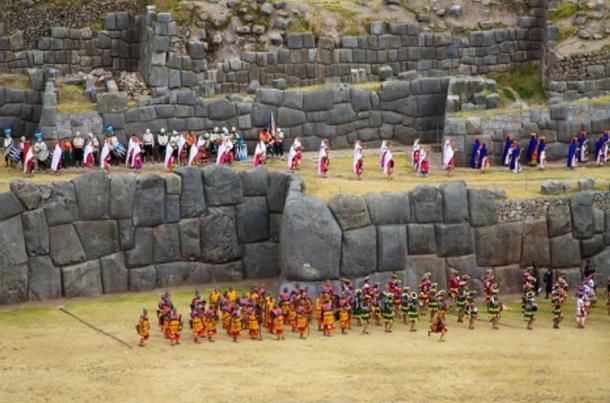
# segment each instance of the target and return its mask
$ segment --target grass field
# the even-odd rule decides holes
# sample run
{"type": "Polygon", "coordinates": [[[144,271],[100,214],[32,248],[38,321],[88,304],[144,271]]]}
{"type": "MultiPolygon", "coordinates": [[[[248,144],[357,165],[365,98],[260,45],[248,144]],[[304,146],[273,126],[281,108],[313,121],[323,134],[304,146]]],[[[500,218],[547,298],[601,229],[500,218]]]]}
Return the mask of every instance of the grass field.
{"type": "MultiPolygon", "coordinates": [[[[426,336],[427,320],[420,320],[417,333],[410,333],[402,323],[397,323],[393,334],[384,333],[380,327],[372,326],[370,335],[363,335],[355,325],[348,335],[335,334],[328,339],[312,329],[308,340],[300,340],[288,330],[286,341],[278,342],[265,333],[262,342],[243,338],[236,345],[221,331],[215,343],[194,344],[186,325],[181,346],[171,347],[154,325],[149,345],[139,349],[134,326],[142,307],[149,308],[153,326],[158,293],[108,296],[90,300],[55,301],[56,305],[33,305],[0,312],[2,335],[0,339],[0,402],[56,402],[87,401],[129,402],[206,401],[234,402],[249,401],[279,402],[418,401],[567,401],[596,402],[607,401],[610,388],[608,382],[610,346],[610,320],[601,297],[584,330],[574,327],[574,300],[569,300],[561,330],[552,329],[549,301],[538,299],[540,309],[534,331],[526,331],[516,297],[502,299],[509,306],[503,315],[501,330],[492,330],[481,306],[476,329],[470,330],[450,316],[446,343],[439,343],[437,336],[426,336]],[[63,302],[67,310],[95,326],[125,341],[131,348],[82,324],[58,309],[63,302]]],[[[173,302],[186,318],[193,289],[173,290],[173,302]]],[[[209,290],[201,290],[206,298],[209,290]]]]}
{"type": "MultiPolygon", "coordinates": [[[[494,167],[491,172],[484,174],[465,168],[457,168],[452,177],[448,177],[440,168],[440,155],[436,154],[432,156],[432,164],[431,175],[426,178],[417,177],[411,168],[404,153],[394,150],[394,157],[396,162],[395,173],[392,181],[386,179],[378,166],[379,156],[377,150],[366,150],[365,155],[365,169],[362,181],[357,181],[352,173],[352,165],[351,150],[332,152],[330,169],[327,179],[316,176],[316,153],[305,153],[301,168],[298,172],[306,182],[307,194],[317,196],[327,201],[337,194],[362,194],[378,191],[408,191],[420,184],[430,184],[437,185],[453,180],[466,180],[468,187],[494,189],[500,188],[506,190],[509,199],[522,199],[534,197],[541,197],[540,186],[545,180],[562,180],[570,182],[573,188],[577,189],[577,180],[584,177],[595,178],[597,190],[609,190],[610,167],[597,168],[591,165],[573,170],[568,170],[563,167],[563,162],[559,162],[542,171],[526,167],[520,174],[512,174],[503,167],[494,167]]],[[[31,179],[42,184],[68,180],[86,171],[70,169],[57,176],[47,173],[36,175],[31,179]]],[[[19,170],[1,167],[0,172],[0,192],[7,191],[11,180],[24,177],[19,170]]],[[[277,160],[266,163],[269,170],[287,170],[286,161],[277,160]]],[[[162,167],[157,164],[145,168],[139,175],[155,172],[164,174],[162,167]]],[[[233,164],[236,170],[251,169],[251,162],[233,164]]],[[[111,174],[129,172],[125,167],[111,167],[111,174]]]]}

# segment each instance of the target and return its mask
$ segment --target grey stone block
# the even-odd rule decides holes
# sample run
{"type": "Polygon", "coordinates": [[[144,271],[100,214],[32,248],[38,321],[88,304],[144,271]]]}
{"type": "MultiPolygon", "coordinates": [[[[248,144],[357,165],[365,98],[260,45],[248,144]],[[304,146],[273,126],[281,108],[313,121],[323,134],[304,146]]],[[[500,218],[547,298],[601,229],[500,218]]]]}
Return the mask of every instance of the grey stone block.
{"type": "Polygon", "coordinates": [[[523,235],[522,250],[521,265],[526,266],[530,265],[535,261],[542,267],[550,265],[550,253],[547,223],[545,219],[538,219],[536,220],[527,220],[523,221],[523,235]]]}
{"type": "Polygon", "coordinates": [[[192,218],[190,219],[184,219],[179,222],[180,240],[182,259],[186,261],[199,260],[201,253],[200,244],[201,246],[200,235],[200,220],[197,218],[192,218]]]}
{"type": "Polygon", "coordinates": [[[12,180],[10,183],[10,189],[17,197],[23,206],[26,210],[30,210],[39,208],[42,200],[42,187],[39,185],[29,181],[19,180],[12,180]]]}
{"type": "Polygon", "coordinates": [[[470,225],[466,223],[462,224],[437,224],[436,227],[437,254],[442,257],[461,256],[470,254],[474,252],[474,237],[470,225]]]}
{"type": "Polygon", "coordinates": [[[377,225],[386,224],[404,224],[411,221],[411,210],[408,193],[399,193],[381,192],[379,193],[370,193],[365,196],[370,216],[372,223],[377,225]]]}
{"type": "Polygon", "coordinates": [[[157,274],[154,266],[147,266],[133,269],[129,269],[128,273],[129,281],[129,290],[135,292],[147,291],[155,288],[156,284],[156,278],[157,274]]]}
{"type": "Polygon", "coordinates": [[[501,266],[520,262],[521,256],[523,228],[522,222],[515,222],[475,228],[475,235],[476,241],[477,263],[481,266],[501,266]]]}
{"type": "Polygon", "coordinates": [[[43,209],[38,209],[23,213],[22,217],[23,232],[25,243],[25,245],[28,256],[34,256],[47,255],[50,253],[49,242],[49,231],[43,209]]]}
{"type": "Polygon", "coordinates": [[[450,182],[443,185],[440,188],[443,194],[443,215],[445,223],[454,223],[469,222],[468,196],[465,182],[461,181],[457,181],[455,182],[450,182]]]}
{"type": "Polygon", "coordinates": [[[346,276],[352,278],[365,275],[374,272],[377,266],[377,257],[376,226],[369,226],[343,232],[342,250],[341,259],[341,267],[340,272],[342,276],[346,276]]]}
{"type": "Polygon", "coordinates": [[[328,207],[320,199],[309,197],[295,197],[289,199],[286,203],[282,220],[282,233],[280,249],[280,264],[282,271],[289,280],[320,280],[329,278],[334,279],[338,277],[340,271],[341,245],[342,232],[339,226],[335,221],[328,207]]]}
{"type": "Polygon", "coordinates": [[[84,220],[92,220],[106,218],[108,217],[108,211],[109,179],[104,171],[94,171],[75,178],[72,181],[74,185],[80,218],[84,220]]]}
{"type": "Polygon", "coordinates": [[[85,296],[86,297],[100,296],[103,292],[100,265],[99,261],[95,260],[62,268],[62,275],[64,296],[68,298],[85,296]]]}
{"type": "Polygon", "coordinates": [[[29,259],[28,264],[27,279],[28,289],[27,293],[29,301],[40,301],[49,299],[60,298],[62,295],[62,283],[60,269],[54,266],[52,261],[49,256],[36,256],[29,259]]]}
{"type": "Polygon", "coordinates": [[[484,189],[468,189],[468,198],[470,210],[470,221],[472,225],[476,227],[481,226],[492,225],[497,223],[497,206],[495,200],[495,195],[492,191],[484,189]]]}
{"type": "Polygon", "coordinates": [[[571,208],[574,236],[578,239],[585,239],[590,238],[593,234],[594,227],[593,218],[593,201],[591,195],[587,193],[580,193],[572,197],[571,202],[571,208]]]}
{"type": "Polygon", "coordinates": [[[436,243],[435,224],[410,224],[407,226],[408,232],[408,251],[409,255],[421,255],[436,254],[436,243]]]}
{"type": "Polygon", "coordinates": [[[398,271],[406,269],[408,251],[407,250],[407,234],[405,225],[382,225],[377,227],[377,249],[378,263],[377,267],[378,271],[398,271]]]}
{"type": "Polygon", "coordinates": [[[436,187],[428,185],[420,185],[410,192],[409,197],[411,202],[413,221],[420,223],[443,222],[443,199],[441,191],[436,187]]]}
{"type": "Polygon", "coordinates": [[[235,212],[233,207],[212,207],[208,209],[207,214],[201,217],[200,226],[200,233],[202,258],[203,262],[220,263],[240,259],[243,253],[242,248],[239,244],[237,236],[235,212]]]}
{"type": "Polygon", "coordinates": [[[153,263],[162,263],[180,261],[181,259],[180,233],[178,224],[163,224],[152,229],[153,243],[153,263]]]}
{"type": "Polygon", "coordinates": [[[165,181],[160,175],[152,174],[139,179],[136,184],[136,189],[135,198],[138,202],[134,204],[133,222],[136,227],[151,226],[155,226],[163,223],[165,219],[165,181]]]}
{"type": "Polygon", "coordinates": [[[328,204],[328,206],[332,212],[340,226],[345,231],[370,225],[371,222],[365,198],[361,196],[341,195],[336,195],[328,204]]]}
{"type": "Polygon", "coordinates": [[[266,167],[261,166],[256,168],[256,169],[245,171],[240,172],[241,183],[244,196],[265,196],[267,192],[269,177],[266,167]]]}
{"type": "Polygon", "coordinates": [[[241,243],[250,243],[269,240],[269,220],[266,199],[264,196],[257,196],[255,197],[245,197],[242,204],[236,205],[237,228],[238,238],[241,243]]]}
{"type": "Polygon", "coordinates": [[[547,212],[547,221],[549,233],[549,237],[555,237],[572,231],[572,225],[570,207],[567,201],[559,200],[557,201],[553,201],[549,206],[547,212]]]}
{"type": "Polygon", "coordinates": [[[204,195],[203,179],[201,170],[194,167],[180,167],[174,172],[182,178],[182,183],[180,195],[181,217],[198,217],[206,211],[206,205],[204,195]]]}
{"type": "Polygon", "coordinates": [[[242,195],[241,184],[239,176],[235,171],[227,167],[218,165],[208,165],[203,170],[205,193],[208,206],[216,206],[238,204],[242,202],[242,195]]]}
{"type": "Polygon", "coordinates": [[[267,202],[269,213],[282,213],[284,208],[290,177],[288,174],[276,171],[271,171],[268,175],[268,183],[267,202]]]}
{"type": "Polygon", "coordinates": [[[151,264],[153,260],[153,236],[151,228],[135,228],[133,236],[133,248],[125,253],[125,260],[128,267],[132,267],[145,266],[151,264]]]}
{"type": "Polygon", "coordinates": [[[295,109],[280,107],[278,111],[278,118],[277,122],[280,127],[293,127],[301,125],[306,122],[305,112],[295,109]]]}
{"type": "Polygon", "coordinates": [[[551,238],[550,242],[551,258],[551,266],[554,268],[565,268],[569,267],[580,266],[581,262],[581,255],[580,244],[578,240],[573,238],[571,234],[560,235],[560,236],[551,238]]]}
{"type": "Polygon", "coordinates": [[[117,225],[115,221],[106,220],[102,221],[87,221],[75,222],[74,226],[79,237],[88,260],[92,260],[107,255],[111,254],[119,250],[117,225]]]}
{"type": "Polygon", "coordinates": [[[447,289],[447,283],[446,260],[433,255],[420,255],[418,256],[410,256],[407,268],[407,284],[417,284],[423,275],[423,274],[427,272],[431,273],[432,282],[437,282],[439,289],[447,289]]]}
{"type": "Polygon", "coordinates": [[[279,259],[279,244],[272,242],[263,242],[259,243],[254,243],[246,244],[244,248],[244,253],[243,266],[245,277],[249,279],[257,279],[272,278],[280,274],[279,259]]]}
{"type": "Polygon", "coordinates": [[[10,192],[0,193],[0,206],[2,207],[0,210],[0,221],[1,221],[19,214],[23,211],[22,205],[17,198],[14,193],[10,192]]]}
{"type": "Polygon", "coordinates": [[[131,173],[124,175],[115,175],[110,177],[109,213],[111,218],[120,219],[124,219],[132,217],[136,187],[136,175],[131,173]]]}
{"type": "Polygon", "coordinates": [[[591,257],[600,252],[605,248],[605,244],[603,235],[597,234],[588,239],[581,240],[581,249],[582,257],[585,258],[591,257]]]}
{"type": "Polygon", "coordinates": [[[66,224],[57,226],[50,227],[50,255],[56,265],[61,266],[82,262],[86,259],[86,256],[78,236],[72,224],[66,224]]]}
{"type": "Polygon", "coordinates": [[[112,255],[106,256],[100,259],[100,265],[103,290],[104,293],[115,293],[126,292],[129,287],[128,271],[126,267],[123,253],[117,253],[112,255]]]}

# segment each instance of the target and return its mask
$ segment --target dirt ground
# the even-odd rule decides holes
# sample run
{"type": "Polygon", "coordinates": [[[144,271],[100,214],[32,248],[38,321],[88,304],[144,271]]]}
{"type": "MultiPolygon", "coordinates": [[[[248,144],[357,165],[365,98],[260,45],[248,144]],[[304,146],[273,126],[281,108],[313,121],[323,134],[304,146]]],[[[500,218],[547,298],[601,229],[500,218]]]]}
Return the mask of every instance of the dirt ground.
{"type": "MultiPolygon", "coordinates": [[[[262,342],[243,338],[236,344],[221,332],[215,343],[194,344],[186,325],[181,346],[171,347],[154,325],[149,345],[139,349],[134,327],[142,306],[154,314],[159,293],[134,295],[107,296],[91,300],[54,301],[52,305],[32,305],[0,311],[0,379],[0,402],[100,402],[191,402],[214,401],[222,402],[261,401],[268,402],[435,401],[568,401],[595,402],[608,401],[610,390],[607,377],[610,372],[610,320],[603,302],[593,311],[585,330],[575,328],[573,300],[565,310],[566,318],[560,330],[552,330],[549,300],[538,299],[540,309],[534,331],[526,331],[515,297],[502,297],[508,307],[503,316],[501,330],[492,330],[481,306],[477,329],[469,330],[450,316],[447,340],[441,343],[436,335],[426,336],[427,320],[420,320],[417,333],[410,333],[402,323],[396,323],[394,333],[384,333],[380,327],[373,326],[369,335],[363,335],[355,325],[347,336],[335,332],[332,337],[324,337],[313,329],[308,339],[300,340],[288,330],[286,341],[275,341],[266,333],[262,342]],[[63,303],[70,312],[128,343],[130,348],[85,326],[57,309],[63,303]]],[[[174,303],[185,316],[192,293],[191,289],[173,292],[174,303]]]]}
{"type": "MultiPolygon", "coordinates": [[[[410,165],[410,147],[396,147],[393,152],[396,165],[393,180],[387,180],[378,165],[379,157],[378,147],[365,150],[365,170],[360,181],[356,180],[352,172],[352,149],[331,151],[331,163],[327,178],[319,178],[316,173],[316,164],[317,152],[305,152],[301,168],[297,173],[305,180],[307,194],[319,197],[327,201],[337,194],[343,193],[352,194],[363,194],[376,191],[408,191],[420,184],[429,184],[438,185],[451,180],[464,180],[469,187],[482,188],[493,190],[500,188],[505,190],[509,199],[522,199],[534,197],[541,197],[540,186],[545,180],[563,180],[569,182],[574,190],[578,189],[577,180],[583,178],[592,178],[596,180],[596,190],[608,190],[608,183],[610,179],[610,170],[608,166],[599,168],[590,163],[585,167],[569,170],[564,167],[564,160],[551,163],[545,171],[523,166],[524,170],[518,174],[511,173],[504,166],[492,166],[491,171],[484,175],[477,171],[467,168],[457,168],[451,177],[447,177],[445,172],[441,169],[441,153],[431,154],[431,175],[426,178],[417,177],[410,165]]],[[[53,182],[69,180],[86,172],[86,170],[68,169],[58,176],[45,172],[27,179],[22,172],[16,169],[6,168],[2,165],[0,169],[0,192],[8,191],[11,179],[25,179],[47,184],[53,182]]],[[[145,168],[139,174],[157,173],[166,174],[161,164],[145,164],[145,168]]],[[[287,171],[286,160],[267,161],[267,169],[287,171]]],[[[238,170],[252,169],[252,161],[236,163],[232,166],[238,170]]],[[[125,167],[111,167],[110,174],[117,174],[129,172],[125,167]]]]}

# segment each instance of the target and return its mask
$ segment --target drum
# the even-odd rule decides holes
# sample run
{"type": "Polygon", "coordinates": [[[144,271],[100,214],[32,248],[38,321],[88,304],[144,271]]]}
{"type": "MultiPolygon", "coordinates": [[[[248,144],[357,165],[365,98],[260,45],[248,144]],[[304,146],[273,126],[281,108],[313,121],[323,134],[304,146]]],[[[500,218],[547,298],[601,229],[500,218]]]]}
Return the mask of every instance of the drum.
{"type": "Polygon", "coordinates": [[[120,159],[124,158],[126,156],[127,152],[125,148],[121,143],[117,143],[113,148],[112,152],[114,156],[120,159]]]}
{"type": "Polygon", "coordinates": [[[40,151],[37,156],[38,161],[43,162],[45,162],[49,157],[49,151],[45,149],[45,150],[40,151]]]}
{"type": "Polygon", "coordinates": [[[6,150],[6,154],[13,162],[18,163],[20,162],[21,158],[21,154],[19,149],[13,146],[11,146],[6,150]]]}

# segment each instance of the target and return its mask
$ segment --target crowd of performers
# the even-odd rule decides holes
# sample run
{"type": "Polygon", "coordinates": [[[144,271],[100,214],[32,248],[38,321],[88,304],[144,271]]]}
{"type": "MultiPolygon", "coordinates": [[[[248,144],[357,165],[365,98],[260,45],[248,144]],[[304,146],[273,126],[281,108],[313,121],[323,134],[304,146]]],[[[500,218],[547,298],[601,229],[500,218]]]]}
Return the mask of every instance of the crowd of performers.
{"type": "MultiPolygon", "coordinates": [[[[4,130],[4,157],[6,166],[20,164],[26,174],[48,168],[55,172],[66,167],[99,167],[103,169],[123,163],[128,167],[137,170],[141,169],[144,162],[162,162],[168,171],[179,165],[202,165],[212,159],[217,164],[229,165],[234,161],[248,161],[248,153],[245,141],[234,128],[215,128],[211,133],[205,132],[198,135],[194,132],[180,133],[173,131],[170,135],[163,129],[156,135],[147,129],[141,136],[136,134],[131,135],[126,146],[119,141],[112,127],[107,126],[103,142],[91,132],[85,138],[78,131],[72,139],[54,140],[49,150],[40,130],[34,134],[34,143],[23,136],[17,145],[10,128],[4,130]]],[[[271,114],[269,126],[260,131],[252,159],[253,166],[257,167],[265,163],[267,159],[284,159],[284,132],[277,128],[271,114]]],[[[526,164],[544,170],[547,165],[545,137],[532,132],[524,155],[526,164]]],[[[570,142],[567,158],[567,167],[571,169],[589,162],[589,142],[587,133],[583,131],[570,142]]],[[[513,174],[521,171],[522,150],[519,141],[507,134],[503,147],[501,161],[513,174]]],[[[474,137],[468,166],[483,173],[487,172],[491,166],[487,145],[478,135],[474,137]]],[[[429,151],[416,138],[410,153],[411,168],[421,177],[429,176],[430,170],[429,151]]],[[[379,168],[388,179],[392,179],[394,170],[393,145],[389,140],[383,140],[379,150],[379,168]]],[[[593,162],[600,167],[610,159],[610,129],[596,137],[593,162]]],[[[316,173],[324,178],[329,170],[331,149],[328,139],[322,138],[316,162],[316,173]]],[[[456,149],[451,138],[445,138],[442,148],[442,168],[450,177],[455,167],[455,157],[456,149]]],[[[302,161],[303,146],[298,135],[288,150],[287,167],[290,172],[298,170],[302,161]]],[[[353,151],[353,174],[360,180],[364,170],[364,146],[360,140],[355,140],[353,151]]]]}
{"type": "MultiPolygon", "coordinates": [[[[342,279],[339,288],[329,281],[322,285],[317,298],[312,299],[307,287],[302,288],[296,283],[291,291],[285,287],[276,298],[261,285],[255,286],[241,296],[231,287],[222,293],[215,287],[206,301],[197,290],[190,304],[190,318],[188,322],[195,344],[206,339],[213,343],[220,328],[236,343],[244,332],[251,340],[262,340],[265,333],[276,340],[284,340],[287,330],[302,339],[308,337],[312,325],[325,336],[331,336],[338,328],[342,334],[346,334],[356,325],[363,334],[368,334],[371,326],[378,326],[386,332],[392,332],[395,321],[400,321],[409,326],[409,332],[416,332],[420,318],[428,319],[427,335],[439,334],[439,340],[443,340],[448,331],[448,310],[454,307],[458,323],[467,323],[469,329],[474,329],[478,318],[477,293],[473,288],[470,276],[451,268],[448,281],[448,290],[440,289],[429,272],[424,273],[415,290],[403,284],[395,273],[383,288],[380,283],[371,283],[367,276],[360,288],[355,289],[349,279],[342,279]]],[[[173,345],[180,344],[183,327],[183,318],[171,301],[171,295],[167,292],[161,296],[157,312],[158,327],[166,339],[173,345]]],[[[538,308],[536,298],[539,292],[537,274],[535,265],[524,271],[522,278],[522,311],[527,330],[532,330],[538,308]]],[[[481,278],[485,304],[492,329],[499,329],[502,313],[505,307],[499,298],[499,289],[493,270],[489,269],[481,278]]],[[[586,273],[576,290],[576,322],[578,327],[583,328],[587,314],[596,302],[595,272],[586,273]]],[[[560,273],[552,285],[550,296],[553,318],[553,328],[557,329],[564,318],[563,311],[568,295],[568,282],[564,273],[560,273]]],[[[142,347],[149,340],[151,327],[148,312],[144,309],[136,326],[142,347]]],[[[610,276],[608,282],[608,313],[610,316],[610,276]]]]}

